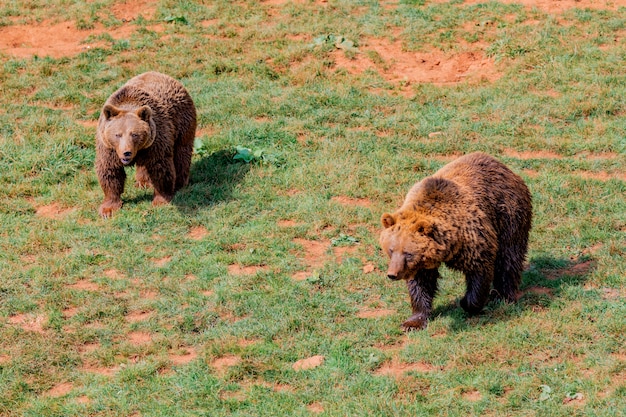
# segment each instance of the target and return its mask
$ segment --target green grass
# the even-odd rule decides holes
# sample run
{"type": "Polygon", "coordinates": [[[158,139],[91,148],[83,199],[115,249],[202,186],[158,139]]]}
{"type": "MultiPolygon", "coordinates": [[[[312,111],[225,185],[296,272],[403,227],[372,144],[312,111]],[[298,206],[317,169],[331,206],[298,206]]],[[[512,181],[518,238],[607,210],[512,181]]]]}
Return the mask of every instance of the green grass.
{"type": "MultiPolygon", "coordinates": [[[[107,35],[125,24],[112,13],[114,2],[40,1],[28,7],[12,1],[0,13],[0,24],[73,21],[82,29],[105,27],[102,45],[65,58],[0,56],[0,416],[360,416],[434,415],[463,416],[620,416],[626,409],[626,167],[624,59],[626,8],[602,11],[580,8],[554,14],[516,4],[404,1],[390,8],[375,1],[286,2],[281,8],[257,1],[158,2],[151,12],[131,22],[137,30],[122,39],[107,35]],[[493,154],[523,176],[532,192],[535,215],[521,297],[516,305],[490,304],[483,315],[468,319],[457,304],[464,291],[461,275],[444,268],[432,319],[425,331],[404,335],[398,326],[411,313],[406,288],[385,278],[386,260],[378,246],[379,215],[398,206],[410,186],[457,155],[478,150],[493,154]],[[94,172],[94,123],[106,98],[129,78],[145,70],[163,71],[183,81],[198,108],[198,150],[192,164],[191,183],[166,207],[152,208],[150,192],[127,185],[123,208],[107,221],[96,214],[103,197],[94,172]],[[333,43],[313,41],[328,35],[341,36],[363,50],[369,39],[401,38],[404,51],[423,52],[436,48],[453,54],[480,43],[501,74],[498,80],[439,85],[414,83],[404,87],[372,69],[355,75],[335,66],[333,43]],[[293,370],[294,362],[316,355],[325,356],[323,364],[311,370],[293,370]],[[422,366],[396,376],[379,374],[389,363],[422,366]],[[304,241],[316,241],[322,249],[311,266],[305,259],[304,241]],[[358,318],[361,310],[389,309],[394,313],[376,318],[358,318]],[[257,153],[249,164],[235,158],[238,145],[257,153]],[[260,267],[247,276],[228,270],[232,265],[260,267]],[[332,197],[360,198],[365,204],[345,205],[332,197]],[[175,358],[188,352],[196,353],[190,361],[176,365],[175,358]],[[53,217],[37,214],[39,208],[53,205],[53,217]],[[218,358],[231,358],[230,366],[219,366],[218,358]],[[137,341],[132,335],[149,335],[149,341],[137,341]],[[578,392],[584,399],[563,402],[578,392]],[[188,233],[200,226],[199,240],[188,233]],[[292,278],[307,270],[307,280],[292,278]]],[[[388,68],[382,57],[370,52],[370,60],[388,68]]]]}

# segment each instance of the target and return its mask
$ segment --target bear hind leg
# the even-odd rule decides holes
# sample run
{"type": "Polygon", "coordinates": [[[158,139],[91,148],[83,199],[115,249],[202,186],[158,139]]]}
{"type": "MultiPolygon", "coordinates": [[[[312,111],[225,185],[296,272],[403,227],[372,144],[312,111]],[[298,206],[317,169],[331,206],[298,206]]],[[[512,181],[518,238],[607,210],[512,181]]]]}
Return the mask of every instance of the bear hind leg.
{"type": "Polygon", "coordinates": [[[525,249],[518,247],[514,247],[503,251],[497,256],[494,274],[494,288],[496,297],[508,302],[514,302],[517,300],[518,292],[521,282],[521,274],[525,257],[525,249]]]}
{"type": "Polygon", "coordinates": [[[145,166],[154,188],[154,195],[152,203],[153,206],[163,205],[169,203],[173,198],[175,191],[176,174],[173,161],[171,159],[162,161],[145,166]]]}
{"type": "Polygon", "coordinates": [[[175,191],[179,190],[187,185],[189,178],[190,168],[193,151],[193,145],[180,145],[175,149],[174,162],[176,174],[176,178],[175,191]]]}
{"type": "Polygon", "coordinates": [[[466,284],[467,288],[465,296],[460,301],[460,306],[470,315],[475,315],[480,313],[488,300],[491,284],[493,280],[493,271],[481,271],[479,272],[466,272],[466,284]]]}

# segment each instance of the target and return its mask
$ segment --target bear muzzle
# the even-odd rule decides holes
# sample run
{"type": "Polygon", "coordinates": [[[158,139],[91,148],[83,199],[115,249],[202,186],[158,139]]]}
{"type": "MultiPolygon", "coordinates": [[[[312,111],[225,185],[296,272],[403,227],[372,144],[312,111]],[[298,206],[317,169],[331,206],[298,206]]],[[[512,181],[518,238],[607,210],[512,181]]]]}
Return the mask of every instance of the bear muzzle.
{"type": "Polygon", "coordinates": [[[132,152],[128,151],[127,151],[123,153],[122,157],[120,157],[121,162],[125,165],[127,165],[131,163],[133,159],[133,155],[132,152]]]}

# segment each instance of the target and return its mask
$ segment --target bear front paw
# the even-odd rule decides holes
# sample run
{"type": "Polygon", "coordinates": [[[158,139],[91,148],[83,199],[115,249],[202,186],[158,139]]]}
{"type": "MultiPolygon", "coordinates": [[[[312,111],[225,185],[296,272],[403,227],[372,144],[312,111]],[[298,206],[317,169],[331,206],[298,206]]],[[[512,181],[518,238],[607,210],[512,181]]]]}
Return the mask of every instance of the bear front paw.
{"type": "Polygon", "coordinates": [[[427,324],[427,319],[422,315],[416,315],[418,314],[412,316],[403,323],[402,323],[401,327],[403,331],[407,332],[415,330],[422,330],[426,328],[427,324]]]}
{"type": "Polygon", "coordinates": [[[120,201],[104,201],[99,208],[99,212],[100,216],[104,218],[108,218],[111,217],[114,212],[118,210],[122,207],[122,202],[120,201]]]}

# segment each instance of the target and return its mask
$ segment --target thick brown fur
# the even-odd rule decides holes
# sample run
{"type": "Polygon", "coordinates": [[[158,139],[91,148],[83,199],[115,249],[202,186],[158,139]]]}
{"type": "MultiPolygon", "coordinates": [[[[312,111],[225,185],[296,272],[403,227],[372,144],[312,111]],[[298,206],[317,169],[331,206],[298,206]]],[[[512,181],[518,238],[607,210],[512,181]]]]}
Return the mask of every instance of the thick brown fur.
{"type": "Polygon", "coordinates": [[[390,258],[388,277],[393,280],[402,279],[407,281],[413,314],[403,325],[405,330],[425,328],[432,308],[432,301],[437,289],[438,267],[443,263],[453,269],[464,273],[466,280],[466,293],[459,304],[470,314],[479,313],[487,302],[492,285],[497,296],[509,302],[516,300],[527,249],[532,213],[531,194],[522,179],[493,157],[477,152],[459,158],[413,186],[402,205],[394,214],[384,213],[381,219],[384,228],[380,237],[381,248],[390,258]]]}
{"type": "Polygon", "coordinates": [[[96,156],[95,167],[105,198],[99,209],[100,216],[109,217],[122,206],[121,194],[123,193],[126,175],[124,166],[136,165],[136,184],[141,187],[154,186],[153,206],[169,203],[177,191],[188,183],[196,126],[196,110],[190,95],[180,82],[166,75],[155,72],[147,72],[133,78],[109,97],[103,107],[99,120],[96,135],[96,156]]]}

